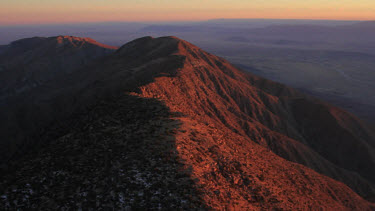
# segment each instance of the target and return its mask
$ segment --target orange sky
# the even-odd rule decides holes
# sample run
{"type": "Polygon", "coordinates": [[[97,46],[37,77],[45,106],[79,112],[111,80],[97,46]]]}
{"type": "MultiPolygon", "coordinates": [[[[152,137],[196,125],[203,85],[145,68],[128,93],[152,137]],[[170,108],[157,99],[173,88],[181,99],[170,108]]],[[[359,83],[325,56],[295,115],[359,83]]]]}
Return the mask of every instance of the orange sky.
{"type": "Polygon", "coordinates": [[[0,24],[55,23],[80,22],[123,21],[169,21],[192,20],[203,20],[219,18],[270,18],[293,19],[334,19],[357,20],[375,20],[375,0],[369,0],[279,0],[173,0],[67,0],[63,1],[51,0],[0,0],[0,24]]]}

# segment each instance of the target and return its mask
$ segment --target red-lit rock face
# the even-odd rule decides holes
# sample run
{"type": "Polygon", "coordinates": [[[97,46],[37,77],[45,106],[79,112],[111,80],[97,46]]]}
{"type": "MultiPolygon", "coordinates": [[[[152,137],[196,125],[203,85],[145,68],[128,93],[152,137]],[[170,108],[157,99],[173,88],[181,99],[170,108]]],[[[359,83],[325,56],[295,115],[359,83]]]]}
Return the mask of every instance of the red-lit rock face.
{"type": "MultiPolygon", "coordinates": [[[[174,54],[186,56],[184,64],[178,72],[176,77],[159,77],[154,82],[142,87],[140,97],[161,99],[173,112],[182,112],[183,132],[178,134],[176,144],[179,153],[188,166],[192,167],[194,176],[204,193],[204,200],[211,206],[217,208],[255,208],[312,209],[316,208],[331,209],[343,209],[347,206],[352,209],[362,209],[369,205],[349,189],[346,185],[319,174],[304,166],[291,163],[276,155],[277,154],[289,160],[303,164],[322,173],[347,183],[361,192],[354,180],[358,180],[371,189],[370,182],[351,173],[343,168],[355,168],[359,166],[335,161],[341,157],[340,152],[334,152],[332,157],[315,151],[321,149],[308,142],[318,141],[320,135],[324,141],[330,141],[326,146],[336,146],[335,139],[325,140],[325,134],[317,134],[313,137],[303,133],[298,122],[305,116],[298,117],[298,109],[307,108],[304,106],[293,108],[295,100],[299,101],[302,95],[281,85],[274,83],[240,72],[224,60],[209,54],[186,42],[173,38],[169,38],[177,43],[174,54]],[[352,202],[351,197],[358,199],[358,202],[352,202]]],[[[307,99],[309,104],[318,103],[323,109],[328,108],[331,112],[323,113],[322,121],[326,118],[334,119],[332,123],[323,123],[328,131],[330,127],[347,131],[345,125],[362,123],[350,115],[335,108],[307,99]]],[[[349,131],[352,137],[344,141],[363,146],[367,145],[364,140],[374,141],[373,137],[362,138],[354,136],[359,133],[349,131]]],[[[371,182],[372,170],[356,168],[371,182]]],[[[370,154],[360,162],[374,166],[373,154],[370,154]]],[[[348,157],[357,155],[347,153],[348,157]]],[[[315,112],[313,107],[309,112],[315,112]]]]}

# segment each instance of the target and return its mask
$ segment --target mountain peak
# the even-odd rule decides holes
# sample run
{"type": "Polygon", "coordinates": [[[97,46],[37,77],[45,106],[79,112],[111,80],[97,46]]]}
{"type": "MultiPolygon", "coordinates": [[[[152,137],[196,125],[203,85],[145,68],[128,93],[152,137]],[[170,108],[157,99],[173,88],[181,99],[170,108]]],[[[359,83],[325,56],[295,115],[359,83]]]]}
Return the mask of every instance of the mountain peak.
{"type": "Polygon", "coordinates": [[[169,64],[177,62],[193,72],[195,67],[196,68],[203,65],[207,65],[214,69],[219,67],[216,65],[232,66],[222,59],[211,54],[206,52],[193,44],[174,36],[168,36],[155,38],[150,36],[146,36],[148,37],[143,37],[130,42],[124,45],[115,53],[118,57],[125,58],[131,58],[135,60],[138,58],[142,58],[142,63],[154,61],[169,60],[169,64]],[[180,61],[184,61],[181,64],[180,61]]]}
{"type": "Polygon", "coordinates": [[[119,54],[126,54],[130,52],[135,52],[135,51],[144,53],[148,53],[164,55],[169,54],[186,54],[186,49],[199,49],[199,48],[188,42],[174,36],[168,36],[155,38],[150,36],[146,36],[132,41],[122,46],[118,51],[119,54]]]}
{"type": "Polygon", "coordinates": [[[85,37],[79,37],[63,35],[61,35],[56,37],[52,37],[49,39],[56,40],[58,45],[65,45],[67,44],[75,46],[75,47],[79,47],[85,44],[94,45],[105,48],[112,49],[117,49],[117,47],[113,46],[106,45],[98,42],[95,40],[91,38],[85,37]]]}
{"type": "Polygon", "coordinates": [[[140,55],[147,54],[149,55],[154,54],[155,57],[157,53],[160,56],[164,56],[168,54],[176,54],[181,50],[180,47],[181,43],[188,43],[176,37],[163,37],[155,38],[150,36],[146,36],[132,41],[122,46],[117,52],[121,55],[127,54],[131,52],[134,53],[139,53],[140,55]]]}
{"type": "Polygon", "coordinates": [[[118,49],[116,48],[118,47],[108,45],[101,43],[100,43],[95,40],[91,38],[85,37],[84,38],[72,36],[62,35],[58,35],[60,36],[50,37],[38,37],[26,38],[18,40],[11,42],[9,46],[11,46],[23,51],[26,50],[30,50],[36,48],[58,47],[65,46],[70,46],[75,48],[79,48],[82,47],[86,45],[93,46],[97,46],[103,48],[114,50],[118,49]]]}
{"type": "Polygon", "coordinates": [[[96,42],[96,41],[90,38],[82,37],[69,36],[63,35],[59,35],[61,36],[53,37],[54,38],[59,42],[57,43],[61,43],[65,41],[68,41],[72,43],[77,42],[87,42],[91,43],[92,42],[96,42]]]}
{"type": "Polygon", "coordinates": [[[113,53],[117,47],[105,45],[90,38],[83,38],[71,36],[58,36],[54,37],[35,37],[17,40],[5,46],[1,52],[0,59],[0,64],[3,75],[0,79],[0,99],[14,95],[38,86],[45,82],[63,74],[70,73],[79,67],[88,63],[97,58],[113,53]],[[25,69],[27,74],[24,73],[25,69]]]}

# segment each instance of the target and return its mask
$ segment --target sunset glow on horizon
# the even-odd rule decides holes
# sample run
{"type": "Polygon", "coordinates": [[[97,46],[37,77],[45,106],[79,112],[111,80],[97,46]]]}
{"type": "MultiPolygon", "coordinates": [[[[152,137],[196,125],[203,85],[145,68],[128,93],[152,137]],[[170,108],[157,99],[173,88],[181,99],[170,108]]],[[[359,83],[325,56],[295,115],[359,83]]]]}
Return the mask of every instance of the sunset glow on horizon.
{"type": "Polygon", "coordinates": [[[161,0],[157,1],[147,0],[113,0],[109,1],[97,0],[68,0],[64,1],[50,0],[6,0],[0,3],[0,25],[27,24],[60,23],[96,22],[115,21],[183,21],[204,20],[222,18],[237,18],[288,19],[323,19],[346,20],[375,20],[375,1],[371,0],[308,0],[304,1],[296,0],[270,0],[266,1],[260,0],[247,1],[241,0],[206,0],[202,1],[194,0],[187,1],[177,0],[173,1],[169,0],[161,0]]]}

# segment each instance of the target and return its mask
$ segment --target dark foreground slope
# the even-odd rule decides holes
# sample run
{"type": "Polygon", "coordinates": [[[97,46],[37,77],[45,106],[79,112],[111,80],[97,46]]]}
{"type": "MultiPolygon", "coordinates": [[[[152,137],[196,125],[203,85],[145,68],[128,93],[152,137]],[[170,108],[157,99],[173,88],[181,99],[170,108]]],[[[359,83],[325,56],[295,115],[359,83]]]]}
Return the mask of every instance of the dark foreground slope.
{"type": "Polygon", "coordinates": [[[164,209],[168,208],[261,209],[290,209],[371,210],[375,206],[361,197],[372,200],[374,196],[374,133],[354,116],[317,100],[302,95],[287,87],[241,72],[224,60],[201,50],[189,43],[174,37],[153,38],[145,37],[126,44],[109,57],[94,63],[72,74],[46,84],[13,99],[14,105],[19,105],[18,110],[7,108],[6,114],[12,125],[2,132],[11,141],[11,131],[19,135],[17,153],[8,153],[12,163],[5,168],[0,186],[2,207],[89,208],[143,208],[164,209]],[[19,128],[30,128],[28,134],[24,134],[19,128]],[[20,154],[30,151],[31,147],[35,149],[18,159],[20,154]],[[16,113],[21,111],[23,116],[17,118],[16,113]]]}

